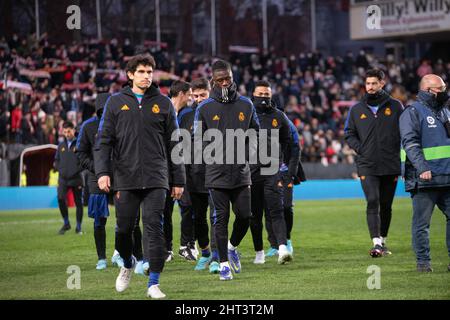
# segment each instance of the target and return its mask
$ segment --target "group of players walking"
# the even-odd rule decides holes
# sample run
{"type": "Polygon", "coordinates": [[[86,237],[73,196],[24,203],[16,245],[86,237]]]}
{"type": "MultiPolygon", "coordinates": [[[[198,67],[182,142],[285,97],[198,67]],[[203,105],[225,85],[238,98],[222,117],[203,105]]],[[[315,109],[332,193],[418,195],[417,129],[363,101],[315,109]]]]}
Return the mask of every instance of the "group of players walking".
{"type": "MultiPolygon", "coordinates": [[[[107,268],[105,224],[109,215],[108,196],[113,195],[117,218],[113,262],[121,267],[116,282],[116,291],[123,292],[129,285],[133,272],[149,275],[147,295],[152,298],[165,298],[159,286],[159,278],[165,263],[174,259],[172,213],[177,200],[181,215],[181,229],[179,255],[187,260],[196,261],[195,271],[209,268],[210,273],[219,273],[219,280],[230,280],[242,270],[238,248],[249,228],[252,235],[255,254],[254,264],[263,264],[267,256],[278,255],[278,264],[285,264],[293,259],[293,248],[290,236],[293,224],[293,186],[305,180],[300,160],[300,146],[297,128],[272,101],[271,84],[266,81],[257,81],[251,100],[238,94],[229,62],[218,60],[212,66],[212,81],[201,78],[189,83],[175,80],[170,89],[171,100],[163,95],[152,81],[156,61],[149,55],[137,55],[129,61],[126,68],[129,84],[116,94],[99,94],[96,101],[96,115],[82,124],[75,148],[72,144],[75,136],[69,136],[58,148],[57,160],[71,152],[71,161],[78,160],[81,168],[88,171],[89,202],[88,213],[94,220],[94,235],[98,258],[97,270],[107,268]],[[226,131],[236,130],[260,132],[264,128],[268,133],[266,150],[275,145],[279,146],[277,171],[262,175],[265,165],[259,160],[253,164],[226,161],[230,143],[235,144],[226,131]],[[195,136],[201,135],[211,129],[222,134],[223,140],[219,151],[215,150],[215,162],[195,161],[213,145],[213,139],[203,138],[200,149],[196,147],[195,136]],[[172,155],[178,152],[177,145],[182,135],[180,130],[187,132],[193,146],[183,158],[191,160],[184,163],[173,162],[172,155]],[[265,253],[263,247],[263,216],[271,248],[265,253]],[[227,234],[231,208],[235,214],[231,235],[227,234]],[[141,219],[143,226],[142,234],[139,225],[141,219]]],[[[370,255],[374,257],[390,254],[386,244],[387,235],[391,219],[391,208],[400,168],[400,145],[399,120],[403,106],[383,91],[384,75],[375,69],[366,73],[366,97],[349,112],[346,127],[346,141],[358,154],[358,171],[367,201],[367,220],[373,244],[370,255]]],[[[64,220],[61,235],[71,228],[64,199],[68,185],[77,191],[77,204],[81,206],[79,184],[67,184],[80,172],[73,168],[63,169],[70,162],[56,161],[60,172],[59,203],[64,220]]],[[[233,149],[235,158],[243,151],[247,158],[252,146],[248,138],[244,150],[233,149]]],[[[81,233],[82,206],[77,212],[77,232],[81,233]]],[[[68,127],[73,135],[73,126],[67,123],[68,127]]]]}

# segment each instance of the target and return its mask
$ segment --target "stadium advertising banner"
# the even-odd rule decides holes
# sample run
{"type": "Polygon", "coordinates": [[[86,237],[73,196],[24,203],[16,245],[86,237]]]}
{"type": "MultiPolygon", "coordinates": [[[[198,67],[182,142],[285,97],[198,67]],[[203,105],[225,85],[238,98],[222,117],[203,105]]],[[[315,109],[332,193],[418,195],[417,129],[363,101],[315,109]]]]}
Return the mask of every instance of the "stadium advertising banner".
{"type": "Polygon", "coordinates": [[[450,31],[450,0],[388,0],[375,1],[353,0],[351,4],[350,13],[350,31],[352,40],[357,40],[379,38],[403,36],[413,36],[417,34],[450,31]]]}

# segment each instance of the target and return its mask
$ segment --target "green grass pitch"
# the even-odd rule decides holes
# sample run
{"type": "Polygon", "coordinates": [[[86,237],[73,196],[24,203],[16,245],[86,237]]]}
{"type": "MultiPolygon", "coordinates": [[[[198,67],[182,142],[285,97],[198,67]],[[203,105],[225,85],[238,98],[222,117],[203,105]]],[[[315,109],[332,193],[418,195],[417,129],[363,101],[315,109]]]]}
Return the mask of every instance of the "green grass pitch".
{"type": "MultiPolygon", "coordinates": [[[[183,260],[176,254],[174,261],[166,264],[160,280],[161,288],[168,298],[185,300],[198,299],[265,299],[269,300],[300,299],[450,299],[450,272],[446,271],[449,260],[445,243],[445,218],[439,210],[435,210],[431,226],[431,250],[434,272],[430,274],[418,274],[415,270],[415,261],[411,246],[411,202],[409,198],[395,199],[388,244],[394,255],[375,259],[367,255],[371,245],[366,224],[364,200],[311,201],[296,201],[292,240],[294,245],[294,261],[288,265],[278,266],[275,258],[268,258],[265,265],[253,265],[254,254],[250,231],[239,248],[242,254],[242,273],[236,275],[232,281],[219,281],[218,276],[210,274],[206,271],[194,271],[194,264],[183,260]],[[370,290],[366,287],[368,278],[367,268],[376,264],[381,270],[381,289],[370,290]]],[[[115,280],[119,269],[111,266],[110,259],[113,251],[115,218],[113,212],[107,224],[107,245],[108,267],[105,271],[95,271],[96,255],[93,237],[93,220],[87,217],[87,209],[85,208],[83,226],[84,235],[76,235],[74,231],[75,211],[70,209],[72,229],[62,236],[56,234],[62,224],[58,210],[44,210],[0,212],[0,299],[146,299],[146,277],[134,274],[129,288],[120,294],[115,291],[115,280]],[[72,265],[78,265],[81,271],[81,289],[67,289],[67,268],[72,265]]],[[[179,247],[179,212],[176,206],[174,214],[174,249],[179,247]]]]}

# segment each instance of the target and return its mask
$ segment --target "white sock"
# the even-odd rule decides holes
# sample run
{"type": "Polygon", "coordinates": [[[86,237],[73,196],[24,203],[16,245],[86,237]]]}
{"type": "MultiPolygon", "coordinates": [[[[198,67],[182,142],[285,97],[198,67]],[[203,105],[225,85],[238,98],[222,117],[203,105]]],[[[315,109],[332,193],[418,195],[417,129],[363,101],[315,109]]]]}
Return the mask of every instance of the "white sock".
{"type": "Polygon", "coordinates": [[[230,268],[229,262],[227,261],[225,262],[221,262],[220,265],[220,269],[224,268],[222,267],[226,267],[230,268]]]}
{"type": "Polygon", "coordinates": [[[376,237],[372,239],[374,246],[376,245],[380,245],[381,246],[382,244],[382,240],[380,239],[382,238],[376,237]]]}
{"type": "Polygon", "coordinates": [[[119,252],[116,250],[114,250],[113,257],[115,255],[119,255],[119,252]]]}
{"type": "Polygon", "coordinates": [[[387,237],[380,237],[381,239],[382,244],[385,245],[387,242],[387,237]]]}
{"type": "Polygon", "coordinates": [[[228,250],[236,250],[236,247],[233,246],[229,240],[228,242],[228,250]]]}
{"type": "Polygon", "coordinates": [[[287,251],[287,249],[286,245],[280,245],[278,251],[279,249],[279,252],[287,251]]]}

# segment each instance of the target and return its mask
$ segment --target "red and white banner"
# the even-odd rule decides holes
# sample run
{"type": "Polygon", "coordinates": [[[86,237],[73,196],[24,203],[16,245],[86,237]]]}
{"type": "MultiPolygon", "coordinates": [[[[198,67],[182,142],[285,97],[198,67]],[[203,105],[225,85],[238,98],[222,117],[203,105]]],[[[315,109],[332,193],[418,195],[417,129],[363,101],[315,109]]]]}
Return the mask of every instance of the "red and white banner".
{"type": "Polygon", "coordinates": [[[48,71],[42,70],[35,70],[25,69],[21,69],[18,74],[29,77],[42,78],[51,78],[50,74],[48,71]]]}
{"type": "Polygon", "coordinates": [[[231,45],[229,46],[229,50],[230,52],[247,53],[259,53],[260,49],[256,47],[244,46],[235,45],[231,45]]]}
{"type": "Polygon", "coordinates": [[[80,90],[91,89],[95,87],[96,86],[92,83],[88,82],[87,83],[69,84],[66,83],[62,85],[61,90],[66,90],[70,91],[71,90],[75,90],[79,89],[80,90]]]}
{"type": "Polygon", "coordinates": [[[174,74],[167,72],[159,70],[155,70],[153,75],[153,79],[154,81],[169,80],[179,80],[180,78],[180,77],[174,74]]]}
{"type": "Polygon", "coordinates": [[[1,82],[0,80],[1,88],[6,89],[10,88],[14,89],[18,89],[28,94],[31,94],[33,91],[32,87],[30,84],[22,82],[7,80],[5,86],[5,81],[2,80],[1,82]]]}

